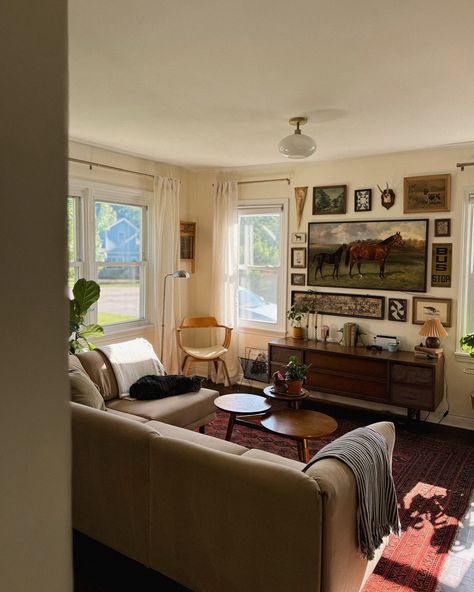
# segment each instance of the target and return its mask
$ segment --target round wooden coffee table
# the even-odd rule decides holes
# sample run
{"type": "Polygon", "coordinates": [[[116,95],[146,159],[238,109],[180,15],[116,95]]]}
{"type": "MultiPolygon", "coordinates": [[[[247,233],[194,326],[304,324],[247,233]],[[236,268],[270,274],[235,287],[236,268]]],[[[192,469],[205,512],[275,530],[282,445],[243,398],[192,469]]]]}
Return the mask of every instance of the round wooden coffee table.
{"type": "Polygon", "coordinates": [[[303,389],[299,395],[289,395],[285,393],[281,393],[277,391],[275,391],[273,386],[268,386],[263,389],[264,394],[267,398],[284,401],[288,402],[289,407],[295,409],[299,409],[299,401],[300,401],[308,397],[308,391],[303,389]]]}
{"type": "Polygon", "coordinates": [[[319,412],[307,410],[295,409],[285,409],[276,411],[261,419],[261,425],[270,432],[296,440],[298,448],[299,459],[305,463],[309,462],[309,455],[308,440],[317,438],[328,435],[335,431],[338,426],[337,422],[329,416],[319,412]]]}
{"type": "Polygon", "coordinates": [[[214,400],[214,404],[220,409],[230,414],[226,435],[225,439],[230,441],[232,431],[238,415],[250,415],[264,413],[271,409],[271,406],[264,397],[257,395],[242,393],[235,393],[219,396],[214,400]]]}

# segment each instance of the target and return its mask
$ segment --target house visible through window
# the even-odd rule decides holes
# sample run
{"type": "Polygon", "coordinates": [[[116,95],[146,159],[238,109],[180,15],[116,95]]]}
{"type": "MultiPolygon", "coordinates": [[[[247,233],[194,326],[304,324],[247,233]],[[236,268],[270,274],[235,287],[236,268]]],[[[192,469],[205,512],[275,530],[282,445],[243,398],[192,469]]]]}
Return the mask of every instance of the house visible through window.
{"type": "Polygon", "coordinates": [[[285,297],[285,285],[284,276],[286,253],[286,243],[284,239],[286,226],[286,213],[284,205],[263,206],[255,204],[239,207],[239,277],[238,314],[240,326],[259,326],[279,331],[284,325],[284,317],[283,313],[285,297]]]}
{"type": "Polygon", "coordinates": [[[82,186],[78,183],[73,183],[75,189],[68,198],[68,241],[69,263],[69,287],[80,277],[97,280],[101,288],[101,295],[97,304],[90,313],[90,321],[105,325],[142,322],[150,316],[147,310],[147,289],[153,284],[148,277],[150,271],[147,260],[148,247],[147,218],[150,198],[144,192],[99,185],[82,186]]]}

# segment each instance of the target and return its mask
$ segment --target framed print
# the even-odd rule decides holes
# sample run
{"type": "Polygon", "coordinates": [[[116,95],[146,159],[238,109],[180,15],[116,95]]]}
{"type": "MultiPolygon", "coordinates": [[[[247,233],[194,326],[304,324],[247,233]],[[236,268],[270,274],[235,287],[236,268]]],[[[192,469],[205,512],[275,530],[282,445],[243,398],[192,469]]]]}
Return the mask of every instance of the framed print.
{"type": "Polygon", "coordinates": [[[341,316],[376,319],[384,319],[385,297],[377,296],[354,294],[346,294],[326,293],[311,291],[292,291],[291,296],[291,304],[298,302],[306,305],[310,308],[310,312],[315,313],[336,316],[341,316]]]}
{"type": "Polygon", "coordinates": [[[312,211],[313,215],[324,214],[344,214],[346,211],[346,185],[333,185],[329,186],[321,186],[313,188],[313,207],[312,211]]]}
{"type": "Polygon", "coordinates": [[[294,247],[296,248],[291,248],[291,267],[296,268],[306,268],[306,248],[298,248],[294,247]]]}
{"type": "Polygon", "coordinates": [[[407,292],[426,292],[428,219],[404,219],[402,220],[385,220],[325,222],[311,222],[308,226],[308,250],[307,285],[312,286],[354,288],[368,290],[393,290],[407,292]]]}
{"type": "Polygon", "coordinates": [[[452,243],[432,243],[432,255],[431,278],[431,287],[451,287],[452,253],[452,243]]]}
{"type": "Polygon", "coordinates": [[[354,212],[360,212],[371,211],[372,207],[372,189],[358,189],[354,191],[354,212]]]}
{"type": "Polygon", "coordinates": [[[291,276],[291,285],[300,286],[305,286],[306,284],[306,275],[303,273],[292,273],[291,276]]]}
{"type": "Polygon", "coordinates": [[[444,219],[434,219],[434,237],[451,237],[451,219],[448,218],[444,219]]]}
{"type": "Polygon", "coordinates": [[[306,233],[304,232],[297,232],[291,234],[291,241],[293,244],[302,243],[306,243],[306,233]]]}
{"type": "Polygon", "coordinates": [[[412,323],[422,325],[428,318],[432,318],[434,314],[445,327],[451,327],[451,319],[452,299],[446,299],[423,297],[413,297],[413,310],[412,323]]]}
{"type": "Polygon", "coordinates": [[[388,320],[392,321],[403,322],[407,322],[407,306],[408,302],[407,299],[395,298],[388,298],[388,320]]]}
{"type": "Polygon", "coordinates": [[[445,211],[450,211],[451,174],[445,174],[443,175],[438,175],[407,177],[404,178],[404,213],[444,212],[445,211]]]}

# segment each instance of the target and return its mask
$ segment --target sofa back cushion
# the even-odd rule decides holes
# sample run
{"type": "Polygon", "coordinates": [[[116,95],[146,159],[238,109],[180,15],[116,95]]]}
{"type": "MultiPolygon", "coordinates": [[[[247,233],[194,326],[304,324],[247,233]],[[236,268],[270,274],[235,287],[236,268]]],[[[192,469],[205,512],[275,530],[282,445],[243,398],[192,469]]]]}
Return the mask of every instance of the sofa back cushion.
{"type": "Polygon", "coordinates": [[[119,394],[117,382],[112,368],[106,356],[100,350],[94,350],[77,354],[77,358],[95,385],[96,385],[105,401],[112,399],[117,398],[119,394]]]}
{"type": "Polygon", "coordinates": [[[70,370],[69,373],[70,388],[71,400],[73,401],[99,410],[106,411],[104,399],[98,389],[84,371],[76,370],[70,370]]]}

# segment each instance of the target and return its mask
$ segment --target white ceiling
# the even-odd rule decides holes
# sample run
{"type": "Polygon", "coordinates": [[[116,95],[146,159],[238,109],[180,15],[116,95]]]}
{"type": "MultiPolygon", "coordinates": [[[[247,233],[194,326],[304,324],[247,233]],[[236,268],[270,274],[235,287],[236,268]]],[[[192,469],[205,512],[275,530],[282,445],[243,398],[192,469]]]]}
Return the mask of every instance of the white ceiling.
{"type": "Polygon", "coordinates": [[[307,115],[310,121],[302,130],[316,139],[318,150],[306,162],[423,148],[474,141],[474,0],[201,0],[70,0],[70,138],[163,162],[195,167],[225,167],[276,163],[286,161],[277,150],[278,141],[293,131],[288,124],[289,117],[307,115]]]}

